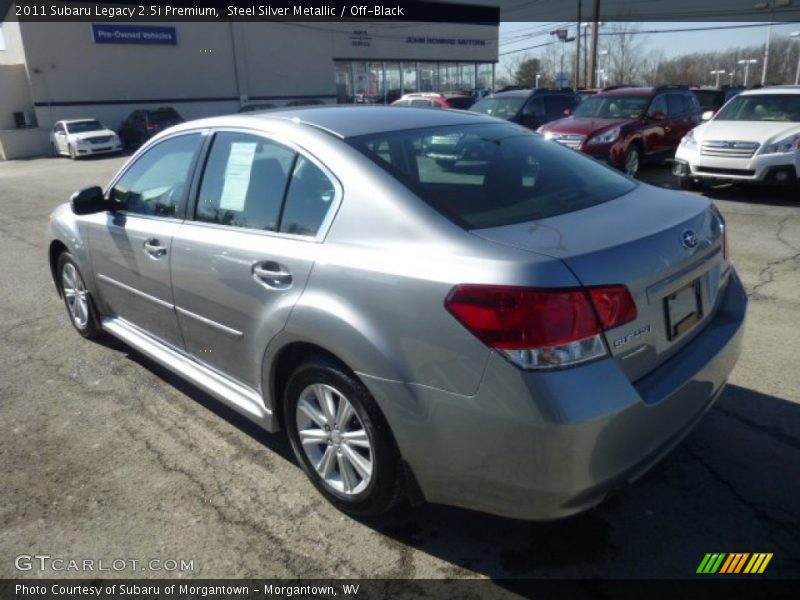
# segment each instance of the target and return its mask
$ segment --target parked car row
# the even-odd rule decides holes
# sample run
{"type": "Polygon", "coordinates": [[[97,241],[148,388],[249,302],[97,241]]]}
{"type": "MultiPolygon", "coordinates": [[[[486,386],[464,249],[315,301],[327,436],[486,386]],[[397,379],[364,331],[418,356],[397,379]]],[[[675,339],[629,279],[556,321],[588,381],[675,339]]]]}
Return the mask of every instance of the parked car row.
{"type": "MultiPolygon", "coordinates": [[[[67,119],[56,122],[50,132],[50,141],[53,154],[57,156],[67,156],[74,160],[80,157],[100,154],[119,153],[126,149],[136,149],[159,132],[186,121],[173,107],[165,106],[154,109],[143,109],[135,110],[121,122],[118,131],[113,130],[96,119],[67,119]]],[[[276,108],[276,104],[266,103],[248,103],[240,106],[239,113],[253,112],[276,108]]],[[[321,99],[297,99],[287,103],[284,107],[296,107],[325,104],[321,99]]]]}

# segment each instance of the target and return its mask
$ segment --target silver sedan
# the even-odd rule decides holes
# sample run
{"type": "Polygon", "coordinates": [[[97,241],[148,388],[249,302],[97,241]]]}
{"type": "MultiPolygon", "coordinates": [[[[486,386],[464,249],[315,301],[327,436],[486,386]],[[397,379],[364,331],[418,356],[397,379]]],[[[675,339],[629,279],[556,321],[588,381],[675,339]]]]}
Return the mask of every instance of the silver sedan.
{"type": "Polygon", "coordinates": [[[450,504],[523,519],[552,519],[573,514],[598,504],[610,490],[640,475],[673,448],[716,400],[738,357],[746,308],[746,295],[728,256],[725,223],[713,204],[703,198],[649,187],[516,125],[482,115],[390,107],[340,107],[330,106],[223,117],[185,123],[156,136],[138,151],[107,186],[83,189],[53,213],[49,227],[49,261],[54,281],[77,331],[87,339],[110,333],[272,432],[284,431],[312,484],[342,511],[359,516],[382,514],[404,499],[450,504]],[[429,150],[442,138],[468,149],[443,162],[429,150]]]}

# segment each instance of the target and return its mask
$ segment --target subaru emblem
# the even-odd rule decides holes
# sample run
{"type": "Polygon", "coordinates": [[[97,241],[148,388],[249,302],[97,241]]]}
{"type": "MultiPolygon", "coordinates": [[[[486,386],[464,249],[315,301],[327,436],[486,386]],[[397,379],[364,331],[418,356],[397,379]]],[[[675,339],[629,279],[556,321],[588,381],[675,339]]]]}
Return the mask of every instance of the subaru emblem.
{"type": "Polygon", "coordinates": [[[696,247],[698,243],[697,235],[694,230],[688,229],[682,233],[682,246],[687,249],[692,249],[696,247]]]}

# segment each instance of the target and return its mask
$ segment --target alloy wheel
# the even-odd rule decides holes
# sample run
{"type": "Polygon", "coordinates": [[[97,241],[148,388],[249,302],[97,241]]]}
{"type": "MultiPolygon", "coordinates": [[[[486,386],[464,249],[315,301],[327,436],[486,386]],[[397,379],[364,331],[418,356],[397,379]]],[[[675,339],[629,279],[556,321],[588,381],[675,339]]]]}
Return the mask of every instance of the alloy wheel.
{"type": "Polygon", "coordinates": [[[80,329],[86,328],[89,318],[88,292],[75,266],[71,263],[67,261],[62,270],[62,289],[67,305],[71,317],[76,326],[80,329]]]}
{"type": "Polygon", "coordinates": [[[639,167],[639,152],[635,149],[631,149],[628,153],[625,159],[625,171],[628,176],[633,177],[637,174],[639,167]]]}
{"type": "Polygon", "coordinates": [[[333,386],[317,383],[307,386],[300,395],[296,410],[296,427],[302,447],[310,463],[328,488],[336,492],[350,496],[363,492],[369,485],[373,477],[373,464],[374,454],[372,442],[361,420],[348,399],[333,386]]]}

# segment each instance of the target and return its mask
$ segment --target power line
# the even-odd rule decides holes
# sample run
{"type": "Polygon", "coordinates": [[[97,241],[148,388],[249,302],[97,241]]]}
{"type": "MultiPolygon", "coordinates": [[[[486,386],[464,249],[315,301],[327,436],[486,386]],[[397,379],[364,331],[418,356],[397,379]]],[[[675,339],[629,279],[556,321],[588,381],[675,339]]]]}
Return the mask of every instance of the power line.
{"type": "MultiPolygon", "coordinates": [[[[657,29],[632,31],[615,31],[599,32],[599,36],[637,35],[642,34],[658,34],[684,32],[723,30],[748,28],[765,27],[770,23],[759,23],[757,24],[744,24],[720,26],[713,26],[690,28],[657,29]]],[[[531,50],[550,45],[555,42],[547,42],[549,43],[540,44],[519,49],[499,53],[500,56],[531,50]]]]}

